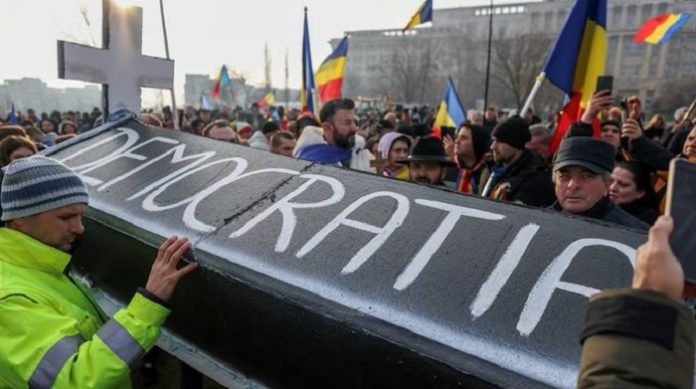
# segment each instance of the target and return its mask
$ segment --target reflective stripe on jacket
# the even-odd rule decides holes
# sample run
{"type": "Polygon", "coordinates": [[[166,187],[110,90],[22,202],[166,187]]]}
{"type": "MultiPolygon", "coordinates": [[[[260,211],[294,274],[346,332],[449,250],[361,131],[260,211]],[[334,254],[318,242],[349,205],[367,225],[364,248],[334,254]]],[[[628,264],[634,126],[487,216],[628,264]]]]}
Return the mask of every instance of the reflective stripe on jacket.
{"type": "Polygon", "coordinates": [[[91,388],[130,387],[130,366],[153,347],[160,333],[160,328],[169,313],[168,309],[137,293],[126,308],[120,310],[108,321],[93,301],[89,291],[80,287],[64,273],[71,257],[66,253],[46,245],[20,232],[6,228],[0,228],[0,388],[91,388]]]}

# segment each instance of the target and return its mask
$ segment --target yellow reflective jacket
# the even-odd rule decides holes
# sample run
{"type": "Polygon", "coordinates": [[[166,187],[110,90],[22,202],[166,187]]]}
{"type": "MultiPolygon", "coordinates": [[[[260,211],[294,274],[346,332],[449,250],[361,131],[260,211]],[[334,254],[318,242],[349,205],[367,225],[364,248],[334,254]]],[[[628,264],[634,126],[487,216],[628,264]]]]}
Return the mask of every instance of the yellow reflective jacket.
{"type": "Polygon", "coordinates": [[[68,276],[66,270],[71,255],[40,242],[20,232],[6,228],[0,228],[0,388],[130,388],[130,367],[153,347],[160,333],[160,328],[169,313],[168,309],[137,292],[127,308],[119,310],[109,321],[94,303],[91,293],[68,276]]]}

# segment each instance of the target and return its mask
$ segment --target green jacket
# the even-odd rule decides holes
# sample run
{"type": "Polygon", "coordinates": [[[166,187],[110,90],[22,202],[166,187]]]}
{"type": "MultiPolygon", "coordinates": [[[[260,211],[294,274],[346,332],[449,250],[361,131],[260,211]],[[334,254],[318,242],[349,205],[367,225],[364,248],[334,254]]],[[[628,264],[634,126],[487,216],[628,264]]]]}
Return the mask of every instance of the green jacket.
{"type": "Polygon", "coordinates": [[[0,388],[91,388],[130,387],[130,367],[153,347],[160,334],[160,328],[169,313],[168,309],[139,293],[135,294],[128,307],[118,311],[109,321],[95,303],[90,292],[70,278],[66,271],[70,258],[69,254],[44,244],[23,233],[6,228],[0,228],[0,388]]]}
{"type": "Polygon", "coordinates": [[[656,292],[631,289],[622,289],[603,292],[591,297],[588,307],[582,337],[583,347],[577,388],[693,388],[694,359],[696,336],[696,323],[690,310],[676,301],[656,292]]]}

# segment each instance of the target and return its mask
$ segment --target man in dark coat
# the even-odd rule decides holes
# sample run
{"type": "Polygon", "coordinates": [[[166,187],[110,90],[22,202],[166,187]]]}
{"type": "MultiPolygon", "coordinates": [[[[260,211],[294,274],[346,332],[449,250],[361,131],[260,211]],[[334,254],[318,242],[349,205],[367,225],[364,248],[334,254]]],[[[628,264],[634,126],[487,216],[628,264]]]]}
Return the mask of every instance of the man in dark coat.
{"type": "Polygon", "coordinates": [[[608,190],[611,183],[611,173],[614,167],[615,150],[609,143],[597,139],[586,137],[575,137],[566,139],[562,142],[554,160],[553,177],[557,202],[553,205],[553,209],[567,213],[608,221],[628,227],[647,231],[649,226],[626,212],[609,200],[608,195],[608,190]]]}
{"type": "Polygon", "coordinates": [[[537,154],[525,148],[526,143],[531,140],[531,136],[528,123],[517,115],[497,125],[493,132],[491,147],[496,165],[492,167],[492,172],[482,192],[482,196],[522,204],[540,207],[547,207],[554,202],[553,186],[549,169],[541,157],[537,154]]]}

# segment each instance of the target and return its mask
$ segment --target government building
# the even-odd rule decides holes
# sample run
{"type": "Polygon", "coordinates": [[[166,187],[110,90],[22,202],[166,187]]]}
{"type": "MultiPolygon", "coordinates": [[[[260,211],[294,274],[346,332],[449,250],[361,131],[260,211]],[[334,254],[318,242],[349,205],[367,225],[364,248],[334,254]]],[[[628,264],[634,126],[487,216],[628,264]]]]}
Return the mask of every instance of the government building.
{"type": "MultiPolygon", "coordinates": [[[[483,107],[490,21],[492,17],[491,75],[489,102],[500,107],[515,108],[524,101],[549,52],[554,40],[562,26],[573,1],[548,0],[504,5],[489,6],[434,9],[433,22],[403,33],[400,29],[361,31],[347,31],[350,41],[343,94],[352,97],[379,97],[388,94],[393,101],[408,104],[435,104],[441,100],[448,76],[452,78],[467,109],[483,107]]],[[[661,45],[635,44],[632,37],[646,19],[668,12],[683,12],[696,13],[696,1],[634,0],[611,0],[608,5],[606,74],[614,75],[614,93],[617,98],[634,94],[641,97],[649,111],[669,112],[678,106],[688,104],[696,83],[696,20],[692,20],[666,43],[661,45]]],[[[547,82],[533,104],[538,112],[558,109],[563,95],[547,82]]],[[[331,41],[334,46],[339,42],[338,38],[331,41]]]]}

